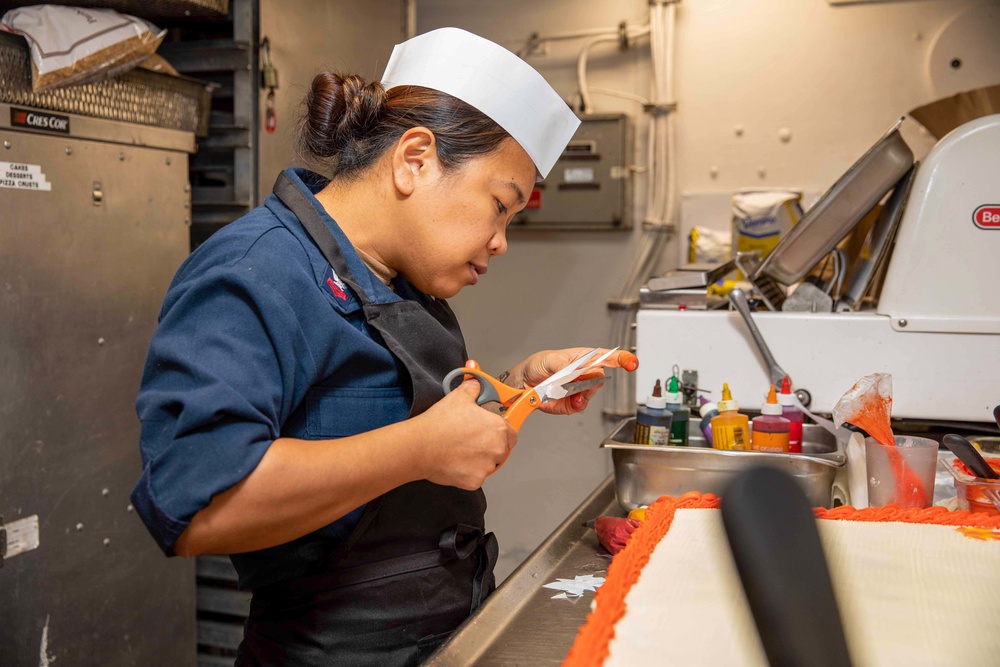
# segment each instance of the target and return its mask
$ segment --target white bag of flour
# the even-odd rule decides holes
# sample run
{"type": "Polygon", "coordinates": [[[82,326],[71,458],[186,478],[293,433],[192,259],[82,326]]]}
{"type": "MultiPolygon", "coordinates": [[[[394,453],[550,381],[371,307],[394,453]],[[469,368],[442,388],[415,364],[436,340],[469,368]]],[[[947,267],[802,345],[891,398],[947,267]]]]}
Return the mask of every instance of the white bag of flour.
{"type": "Polygon", "coordinates": [[[788,189],[772,189],[749,188],[739,190],[732,195],[732,243],[733,257],[738,252],[760,251],[762,258],[767,256],[780,240],[804,215],[801,207],[802,191],[788,189]]]}

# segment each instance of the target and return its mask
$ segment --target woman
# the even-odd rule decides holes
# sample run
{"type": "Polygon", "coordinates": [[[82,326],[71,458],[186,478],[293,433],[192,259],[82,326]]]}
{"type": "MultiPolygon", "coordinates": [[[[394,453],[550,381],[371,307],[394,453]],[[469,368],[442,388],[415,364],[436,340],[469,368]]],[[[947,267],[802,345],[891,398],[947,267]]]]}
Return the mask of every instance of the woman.
{"type": "MultiPolygon", "coordinates": [[[[303,152],[329,179],[301,168],[284,171],[264,205],[214,235],[184,262],[168,291],[138,397],[144,472],[131,497],[138,512],[167,555],[231,554],[242,588],[254,591],[237,665],[413,664],[423,658],[472,612],[492,589],[497,541],[483,530],[483,481],[504,460],[518,437],[502,418],[476,405],[479,384],[471,380],[444,396],[440,380],[468,359],[459,327],[444,299],[477,282],[492,257],[506,252],[505,225],[524,206],[537,177],[548,172],[580,122],[537,73],[506,50],[464,31],[443,28],[397,46],[381,84],[325,73],[314,78],[300,132],[303,152]]],[[[509,384],[533,386],[584,352],[580,348],[536,354],[509,370],[509,384]]],[[[545,411],[569,415],[585,408],[594,390],[547,405],[545,411]]]]}

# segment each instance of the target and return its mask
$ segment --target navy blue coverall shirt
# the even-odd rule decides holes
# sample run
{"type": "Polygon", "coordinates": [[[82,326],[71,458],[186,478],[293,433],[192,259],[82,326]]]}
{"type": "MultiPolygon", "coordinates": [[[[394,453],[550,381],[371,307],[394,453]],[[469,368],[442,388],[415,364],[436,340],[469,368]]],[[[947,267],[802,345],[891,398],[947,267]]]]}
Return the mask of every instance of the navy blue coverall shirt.
{"type": "MultiPolygon", "coordinates": [[[[339,279],[292,212],[271,193],[263,205],[214,234],[183,263],[170,286],[148,354],[137,404],[141,426],[142,475],[131,496],[135,509],[167,555],[196,512],[207,506],[213,496],[235,485],[253,471],[273,441],[281,436],[324,441],[362,433],[406,419],[411,400],[404,370],[366,324],[359,300],[339,279]]],[[[232,556],[243,589],[307,574],[320,567],[360,517],[361,507],[331,525],[284,545],[232,556]]],[[[326,180],[306,170],[287,169],[290,180],[306,194],[332,232],[353,274],[375,304],[402,298],[375,277],[313,195],[326,185],[326,180]]],[[[335,442],[322,442],[317,447],[337,446],[335,442]]]]}

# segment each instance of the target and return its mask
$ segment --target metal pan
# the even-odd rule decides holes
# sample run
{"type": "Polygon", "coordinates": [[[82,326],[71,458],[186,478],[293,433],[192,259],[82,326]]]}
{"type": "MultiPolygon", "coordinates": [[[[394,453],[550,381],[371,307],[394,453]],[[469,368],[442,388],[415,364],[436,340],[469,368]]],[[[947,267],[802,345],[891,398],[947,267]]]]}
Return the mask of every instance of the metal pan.
{"type": "Polygon", "coordinates": [[[837,309],[840,312],[859,310],[863,299],[867,293],[882,263],[886,259],[907,202],[916,171],[916,165],[906,173],[894,187],[893,192],[870,231],[864,243],[860,258],[853,272],[851,282],[840,298],[837,309]]]}
{"type": "Polygon", "coordinates": [[[799,223],[784,237],[766,258],[751,277],[768,276],[782,284],[789,285],[799,281],[827,254],[835,247],[902,177],[913,164],[914,155],[897,130],[905,118],[900,118],[806,213],[799,223]]]}
{"type": "Polygon", "coordinates": [[[689,289],[706,287],[722,279],[737,267],[734,259],[721,264],[705,265],[693,265],[685,269],[673,271],[661,276],[650,278],[647,284],[649,291],[666,291],[678,289],[689,289]]]}
{"type": "Polygon", "coordinates": [[[680,496],[689,491],[720,494],[739,474],[752,467],[763,465],[775,466],[791,475],[801,484],[806,495],[815,506],[831,507],[833,502],[833,487],[837,472],[847,463],[844,450],[831,435],[816,425],[803,425],[803,454],[769,453],[750,451],[727,451],[708,448],[703,436],[694,433],[697,427],[690,429],[689,447],[636,445],[631,442],[635,427],[635,418],[627,418],[602,443],[602,448],[611,450],[614,469],[616,494],[620,505],[627,510],[650,504],[662,495],[680,496]]]}

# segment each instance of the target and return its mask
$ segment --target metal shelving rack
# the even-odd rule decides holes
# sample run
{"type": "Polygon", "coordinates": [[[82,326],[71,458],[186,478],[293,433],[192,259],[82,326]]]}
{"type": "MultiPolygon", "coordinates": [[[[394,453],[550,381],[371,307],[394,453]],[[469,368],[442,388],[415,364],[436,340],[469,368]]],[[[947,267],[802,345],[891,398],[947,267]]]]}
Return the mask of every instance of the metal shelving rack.
{"type": "MultiPolygon", "coordinates": [[[[192,250],[223,226],[250,211],[257,203],[257,147],[260,74],[259,55],[259,0],[49,0],[53,3],[112,9],[147,19],[169,32],[158,51],[179,73],[214,85],[206,132],[205,115],[192,113],[180,100],[193,106],[208,96],[199,81],[171,78],[137,69],[115,80],[32,96],[4,77],[3,64],[27,71],[27,56],[18,37],[0,34],[0,81],[4,84],[0,102],[23,104],[63,113],[80,113],[124,122],[149,124],[197,132],[197,153],[189,158],[190,201],[180,196],[190,230],[189,243],[192,250]],[[152,81],[161,97],[150,97],[145,107],[135,101],[138,91],[146,91],[152,81]],[[96,108],[87,101],[96,97],[105,101],[96,108]]],[[[237,589],[237,576],[227,557],[211,556],[196,559],[197,663],[199,667],[231,666],[243,632],[243,624],[249,610],[250,593],[237,589]]],[[[35,0],[0,0],[0,13],[14,7],[35,4],[35,0]]],[[[175,645],[172,650],[193,657],[194,651],[175,645]]],[[[170,560],[169,566],[178,569],[184,563],[170,560]]],[[[176,578],[174,588],[184,588],[185,582],[176,578]]]]}
{"type": "Polygon", "coordinates": [[[221,227],[250,211],[256,205],[258,164],[256,141],[259,125],[259,0],[231,0],[229,16],[222,20],[180,25],[172,30],[158,52],[181,73],[217,84],[213,93],[208,136],[199,140],[199,152],[190,160],[190,177],[192,190],[191,229],[192,250],[221,227]]]}

